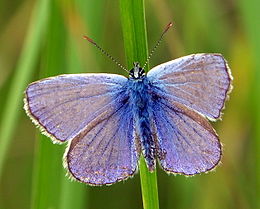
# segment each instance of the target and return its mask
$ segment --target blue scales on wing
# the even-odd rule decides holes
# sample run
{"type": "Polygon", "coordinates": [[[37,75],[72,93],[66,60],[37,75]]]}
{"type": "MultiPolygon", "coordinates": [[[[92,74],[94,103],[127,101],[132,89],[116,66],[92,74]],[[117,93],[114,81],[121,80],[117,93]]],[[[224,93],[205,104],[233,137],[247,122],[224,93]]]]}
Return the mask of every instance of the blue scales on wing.
{"type": "Polygon", "coordinates": [[[71,74],[69,75],[62,75],[41,80],[30,84],[26,90],[25,107],[27,113],[36,124],[42,129],[43,133],[51,137],[56,142],[63,142],[73,138],[91,121],[107,109],[113,107],[116,102],[124,99],[122,94],[120,94],[124,85],[127,80],[125,77],[111,74],[71,74]]]}
{"type": "Polygon", "coordinates": [[[154,100],[153,105],[153,116],[157,133],[157,156],[162,167],[167,171],[174,173],[181,173],[187,175],[192,175],[210,170],[216,166],[219,162],[221,157],[221,145],[214,130],[206,118],[215,120],[219,118],[229,91],[231,88],[231,82],[232,78],[227,64],[223,57],[218,54],[194,54],[177,59],[157,66],[148,72],[147,76],[152,86],[152,93],[154,100]]]}
{"type": "Polygon", "coordinates": [[[65,162],[65,166],[73,177],[83,182],[94,185],[111,184],[121,180],[125,179],[134,174],[139,157],[139,143],[134,133],[133,116],[132,112],[129,108],[128,99],[129,95],[125,94],[127,78],[119,75],[109,74],[74,74],[70,75],[63,75],[45,79],[35,82],[29,85],[26,91],[25,106],[27,113],[37,125],[39,125],[44,133],[52,138],[56,142],[64,142],[70,140],[67,152],[64,157],[65,162]]]}
{"type": "Polygon", "coordinates": [[[139,156],[139,143],[135,137],[133,122],[132,112],[127,104],[122,104],[117,107],[117,111],[112,113],[109,109],[106,114],[97,118],[89,124],[85,130],[74,139],[72,141],[66,156],[68,170],[72,173],[73,177],[83,182],[94,185],[111,184],[127,178],[135,173],[139,156]]]}
{"type": "Polygon", "coordinates": [[[221,115],[221,111],[223,108],[227,95],[231,88],[231,83],[232,77],[228,66],[224,58],[219,54],[193,54],[170,61],[157,66],[148,72],[147,76],[153,85],[154,87],[154,91],[159,96],[181,103],[205,116],[211,120],[217,120],[221,115]]]}
{"type": "Polygon", "coordinates": [[[221,157],[221,146],[217,135],[212,127],[206,119],[197,113],[178,103],[166,103],[162,100],[155,105],[154,118],[158,136],[158,145],[157,156],[164,170],[174,173],[179,173],[187,175],[192,175],[210,170],[216,166],[219,162],[221,157]]]}

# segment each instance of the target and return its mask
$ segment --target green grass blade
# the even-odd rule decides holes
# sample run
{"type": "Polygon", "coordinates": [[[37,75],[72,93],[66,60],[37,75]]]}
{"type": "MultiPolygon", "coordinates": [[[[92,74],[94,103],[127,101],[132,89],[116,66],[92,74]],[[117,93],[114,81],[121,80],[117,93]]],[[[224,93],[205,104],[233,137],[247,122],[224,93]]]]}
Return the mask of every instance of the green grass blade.
{"type": "Polygon", "coordinates": [[[252,124],[253,124],[251,136],[252,144],[251,143],[252,149],[252,161],[253,161],[252,165],[254,165],[251,172],[253,173],[250,190],[251,192],[249,196],[251,199],[251,208],[260,208],[260,200],[259,196],[260,192],[260,135],[260,107],[259,103],[260,99],[260,61],[259,57],[260,51],[260,28],[258,27],[259,23],[260,16],[259,9],[259,1],[253,0],[249,2],[244,0],[240,0],[240,8],[242,12],[243,16],[243,20],[247,34],[250,46],[251,46],[253,58],[251,59],[255,62],[252,63],[253,69],[253,78],[251,86],[252,91],[251,95],[251,101],[250,105],[249,110],[251,110],[252,120],[252,124]]]}
{"type": "Polygon", "coordinates": [[[156,171],[155,171],[152,173],[148,171],[145,161],[143,157],[141,157],[139,167],[140,171],[141,185],[142,192],[143,206],[144,209],[159,209],[158,188],[157,190],[157,178],[156,171]]]}
{"type": "Polygon", "coordinates": [[[33,184],[31,198],[31,209],[43,209],[50,208],[55,209],[59,208],[61,191],[61,182],[64,177],[63,173],[62,162],[62,156],[63,152],[62,147],[57,146],[53,145],[47,137],[41,135],[38,137],[36,137],[37,143],[38,145],[36,149],[36,154],[34,164],[33,180],[33,184]]]}
{"type": "Polygon", "coordinates": [[[46,25],[48,13],[49,0],[38,0],[35,5],[28,31],[22,52],[20,58],[18,62],[17,67],[9,92],[2,118],[1,122],[0,133],[0,176],[2,175],[4,163],[6,158],[11,141],[17,121],[18,121],[19,113],[22,112],[22,104],[23,92],[29,80],[36,63],[41,41],[44,34],[44,30],[46,29],[46,25]]]}
{"type": "Polygon", "coordinates": [[[85,206],[88,200],[87,197],[88,197],[86,191],[87,186],[85,184],[73,181],[74,182],[71,181],[67,178],[63,178],[63,181],[61,185],[60,204],[59,208],[62,209],[85,209],[89,208],[85,206]]]}
{"type": "MultiPolygon", "coordinates": [[[[145,19],[144,4],[143,0],[131,0],[133,1],[125,0],[120,0],[121,18],[125,47],[125,51],[127,59],[127,64],[128,68],[131,68],[134,61],[137,61],[141,63],[141,66],[145,62],[148,53],[147,38],[146,26],[145,19]]],[[[140,168],[141,187],[142,191],[143,205],[144,209],[155,209],[159,208],[156,171],[150,173],[147,168],[143,157],[141,157],[139,168],[140,168]]]]}
{"type": "Polygon", "coordinates": [[[148,55],[147,36],[145,19],[144,12],[144,4],[143,0],[132,0],[134,1],[121,0],[120,3],[121,14],[121,18],[125,47],[125,51],[127,59],[127,64],[128,68],[133,68],[133,62],[138,61],[142,66],[146,60],[148,55]]]}
{"type": "MultiPolygon", "coordinates": [[[[83,45],[87,48],[88,44],[82,37],[86,32],[83,28],[89,28],[89,31],[96,31],[94,38],[100,36],[100,28],[95,26],[100,22],[103,12],[104,11],[100,8],[104,5],[103,0],[91,1],[78,0],[74,1],[62,0],[62,6],[64,14],[64,21],[68,24],[67,27],[70,36],[68,40],[67,55],[66,59],[68,68],[67,69],[67,73],[91,72],[92,66],[92,62],[88,59],[88,68],[84,69],[83,60],[79,58],[87,56],[85,55],[79,54],[80,50],[79,43],[83,45]],[[77,28],[78,31],[72,31],[72,29],[68,23],[74,18],[66,16],[69,14],[77,15],[77,21],[84,24],[81,25],[82,28],[77,28]]],[[[82,184],[78,182],[72,182],[67,179],[64,179],[61,186],[62,188],[60,202],[60,208],[64,209],[68,209],[73,208],[78,209],[82,208],[86,209],[88,206],[88,188],[86,184],[82,184]]]]}
{"type": "MultiPolygon", "coordinates": [[[[63,180],[68,177],[64,177],[64,170],[62,164],[62,158],[65,146],[60,146],[52,144],[51,140],[45,136],[41,135],[37,140],[38,145],[36,149],[36,156],[34,165],[32,194],[31,203],[31,208],[43,209],[50,208],[55,209],[59,208],[61,204],[62,184],[63,180]]],[[[48,24],[48,29],[46,37],[46,45],[42,55],[42,66],[41,77],[47,77],[67,72],[66,71],[66,61],[65,57],[66,47],[66,32],[61,11],[57,1],[51,1],[49,12],[50,16],[48,24]]]]}
{"type": "MultiPolygon", "coordinates": [[[[63,180],[61,186],[61,188],[60,209],[80,209],[82,208],[87,209],[86,204],[88,200],[87,197],[87,185],[78,182],[72,181],[71,181],[67,178],[63,178],[63,180]]],[[[79,56],[76,49],[75,44],[72,39],[68,39],[68,44],[67,51],[69,52],[66,57],[68,69],[67,70],[68,73],[74,73],[83,72],[83,70],[80,61],[79,56]]]]}

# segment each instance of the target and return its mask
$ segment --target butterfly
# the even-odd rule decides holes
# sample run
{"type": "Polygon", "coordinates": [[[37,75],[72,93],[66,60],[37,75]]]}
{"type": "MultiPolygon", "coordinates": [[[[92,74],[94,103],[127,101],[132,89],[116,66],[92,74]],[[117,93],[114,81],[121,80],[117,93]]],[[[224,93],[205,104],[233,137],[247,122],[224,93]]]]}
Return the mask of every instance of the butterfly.
{"type": "Polygon", "coordinates": [[[150,172],[154,171],[157,159],[162,169],[169,173],[188,175],[193,175],[209,171],[219,164],[222,153],[221,144],[217,134],[208,120],[215,121],[221,117],[221,111],[231,89],[232,76],[227,63],[221,54],[205,54],[188,55],[156,66],[146,73],[139,63],[135,62],[133,67],[129,72],[129,78],[117,74],[95,73],[60,75],[40,80],[30,84],[26,89],[24,103],[26,112],[35,124],[41,129],[42,133],[51,138],[54,143],[61,143],[68,142],[68,147],[64,156],[64,164],[72,178],[90,185],[108,185],[128,178],[134,175],[137,170],[139,158],[142,154],[150,172]]]}

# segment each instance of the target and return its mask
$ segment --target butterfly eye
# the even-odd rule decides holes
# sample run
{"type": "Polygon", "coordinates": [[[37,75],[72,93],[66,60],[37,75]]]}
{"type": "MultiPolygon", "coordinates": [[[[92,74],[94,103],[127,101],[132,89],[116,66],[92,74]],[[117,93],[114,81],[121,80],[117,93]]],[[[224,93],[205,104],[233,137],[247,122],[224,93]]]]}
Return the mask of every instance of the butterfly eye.
{"type": "Polygon", "coordinates": [[[134,68],[132,68],[129,73],[129,77],[132,78],[134,78],[134,68]]]}
{"type": "Polygon", "coordinates": [[[144,75],[144,71],[143,68],[139,67],[139,72],[138,70],[139,76],[140,77],[142,77],[144,75]]]}

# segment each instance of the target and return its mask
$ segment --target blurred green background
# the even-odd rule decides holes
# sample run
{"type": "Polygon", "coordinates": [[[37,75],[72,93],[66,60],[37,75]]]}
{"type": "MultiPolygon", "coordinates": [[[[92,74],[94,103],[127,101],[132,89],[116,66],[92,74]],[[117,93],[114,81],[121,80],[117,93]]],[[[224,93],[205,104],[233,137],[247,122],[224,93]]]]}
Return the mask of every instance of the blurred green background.
{"type": "MultiPolygon", "coordinates": [[[[50,140],[41,135],[26,115],[22,107],[23,91],[30,82],[49,76],[64,73],[97,72],[126,74],[90,44],[81,38],[86,33],[121,62],[125,63],[123,39],[118,1],[98,0],[94,1],[80,0],[11,0],[0,0],[0,153],[0,209],[26,209],[31,208],[54,209],[58,208],[121,209],[142,209],[142,200],[139,175],[124,182],[118,183],[112,186],[92,187],[68,180],[62,165],[62,156],[66,145],[53,145],[50,140]]],[[[237,209],[260,208],[260,42],[260,2],[256,0],[186,0],[146,0],[145,7],[149,49],[153,46],[167,23],[173,20],[174,26],[168,33],[150,62],[150,67],[184,55],[202,52],[215,52],[223,54],[228,61],[234,78],[234,88],[226,105],[222,121],[213,124],[217,131],[224,146],[224,153],[221,165],[213,172],[188,178],[181,176],[169,176],[158,167],[158,186],[160,209],[188,209],[192,208],[207,209],[237,209]]]]}

